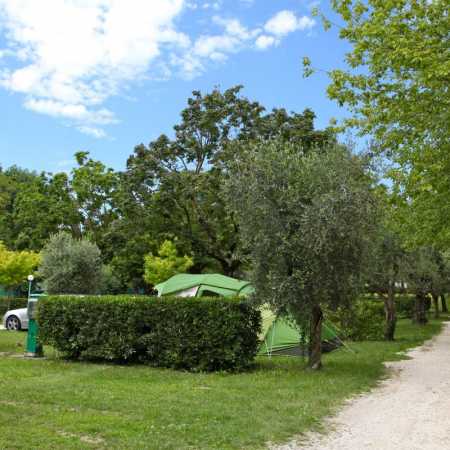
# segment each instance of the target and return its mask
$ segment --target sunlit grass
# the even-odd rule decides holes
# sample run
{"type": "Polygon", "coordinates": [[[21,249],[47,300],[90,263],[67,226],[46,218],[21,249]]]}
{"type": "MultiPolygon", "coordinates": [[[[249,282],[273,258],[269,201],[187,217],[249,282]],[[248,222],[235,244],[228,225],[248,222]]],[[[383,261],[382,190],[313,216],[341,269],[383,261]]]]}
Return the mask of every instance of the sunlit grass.
{"type": "Polygon", "coordinates": [[[193,374],[146,367],[70,362],[59,359],[47,348],[48,360],[31,360],[5,355],[5,353],[22,354],[26,334],[0,331],[0,420],[0,449],[69,449],[102,448],[133,449],[223,449],[262,448],[268,441],[281,442],[296,434],[319,427],[324,416],[330,413],[348,397],[372,387],[384,373],[383,361],[399,358],[398,352],[420,344],[438,332],[442,322],[433,320],[425,327],[415,327],[406,319],[399,322],[398,340],[392,343],[380,342],[349,343],[351,351],[342,348],[324,357],[324,370],[319,373],[306,372],[303,359],[285,357],[268,359],[260,358],[252,371],[239,374],[193,374]]]}

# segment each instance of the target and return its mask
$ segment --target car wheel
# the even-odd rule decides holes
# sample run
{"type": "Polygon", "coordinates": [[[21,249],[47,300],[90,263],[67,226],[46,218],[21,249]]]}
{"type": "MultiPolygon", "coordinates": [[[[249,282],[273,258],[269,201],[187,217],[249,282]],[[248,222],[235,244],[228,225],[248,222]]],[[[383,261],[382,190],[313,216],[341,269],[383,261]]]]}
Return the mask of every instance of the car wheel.
{"type": "Polygon", "coordinates": [[[19,331],[21,328],[21,324],[20,320],[17,316],[11,315],[13,316],[9,316],[6,320],[6,329],[10,331],[19,331]]]}

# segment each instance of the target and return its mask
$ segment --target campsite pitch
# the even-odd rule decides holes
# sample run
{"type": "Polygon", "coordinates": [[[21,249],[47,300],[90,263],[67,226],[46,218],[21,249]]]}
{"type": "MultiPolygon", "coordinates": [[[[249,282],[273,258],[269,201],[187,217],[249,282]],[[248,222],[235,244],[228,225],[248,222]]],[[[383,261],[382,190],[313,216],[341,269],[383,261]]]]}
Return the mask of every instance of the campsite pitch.
{"type": "Polygon", "coordinates": [[[434,321],[422,328],[415,327],[408,321],[400,321],[397,341],[393,343],[379,342],[363,342],[350,345],[356,354],[342,348],[324,356],[325,367],[321,373],[312,373],[304,370],[305,361],[294,357],[258,358],[256,367],[251,372],[236,374],[221,373],[209,374],[196,374],[138,366],[69,362],[59,358],[47,348],[45,360],[31,360],[6,356],[23,352],[25,333],[1,332],[0,339],[0,378],[0,448],[9,449],[29,448],[50,449],[188,449],[253,449],[266,448],[268,442],[277,443],[287,442],[296,434],[324,428],[324,418],[334,411],[348,398],[371,388],[384,373],[383,361],[399,359],[397,352],[421,344],[440,330],[442,322],[434,321]]]}

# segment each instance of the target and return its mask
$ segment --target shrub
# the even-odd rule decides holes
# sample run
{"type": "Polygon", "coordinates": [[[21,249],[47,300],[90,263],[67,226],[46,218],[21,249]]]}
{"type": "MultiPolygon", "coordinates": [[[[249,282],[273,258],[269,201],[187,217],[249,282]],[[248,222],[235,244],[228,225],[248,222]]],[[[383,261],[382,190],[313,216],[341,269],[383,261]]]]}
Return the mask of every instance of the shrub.
{"type": "Polygon", "coordinates": [[[22,308],[26,308],[28,300],[26,298],[8,297],[0,297],[0,318],[9,310],[22,308]]]}
{"type": "Polygon", "coordinates": [[[47,293],[52,294],[92,294],[96,293],[100,284],[102,272],[101,257],[100,251],[96,245],[86,239],[76,240],[69,234],[64,231],[52,236],[42,252],[42,262],[39,271],[44,280],[44,287],[47,293]]]}
{"type": "Polygon", "coordinates": [[[71,358],[101,359],[119,362],[142,362],[156,366],[197,371],[241,370],[249,366],[257,352],[260,323],[260,312],[241,299],[218,298],[164,298],[120,296],[60,297],[40,299],[38,313],[42,343],[51,345],[71,358]]]}
{"type": "Polygon", "coordinates": [[[336,325],[339,329],[338,333],[341,339],[347,339],[355,341],[370,340],[383,340],[384,336],[385,320],[384,306],[382,301],[360,300],[355,303],[351,309],[340,309],[336,311],[326,313],[326,318],[336,325]]]}

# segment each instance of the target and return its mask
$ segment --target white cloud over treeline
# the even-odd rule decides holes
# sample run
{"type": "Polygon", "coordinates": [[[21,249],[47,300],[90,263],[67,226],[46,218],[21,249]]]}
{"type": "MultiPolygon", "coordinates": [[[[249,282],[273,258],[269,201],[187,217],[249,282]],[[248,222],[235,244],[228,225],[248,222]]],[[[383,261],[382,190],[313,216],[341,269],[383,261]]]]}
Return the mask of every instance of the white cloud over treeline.
{"type": "Polygon", "coordinates": [[[223,2],[191,2],[183,0],[56,0],[0,0],[0,32],[6,43],[0,50],[0,86],[9,91],[24,95],[24,107],[33,111],[62,119],[74,125],[80,131],[96,138],[106,137],[105,126],[119,122],[115,114],[103,105],[109,98],[122,92],[134,83],[150,78],[170,77],[176,75],[191,78],[203,73],[211,62],[224,62],[232,54],[248,49],[264,50],[276,45],[289,33],[312,28],[315,22],[308,16],[298,16],[291,11],[280,11],[259,27],[249,28],[236,18],[223,18],[220,13],[223,8],[223,2]],[[181,19],[184,11],[193,9],[195,5],[214,12],[210,22],[217,29],[217,33],[202,33],[192,36],[182,31],[183,23],[181,19]]]}

